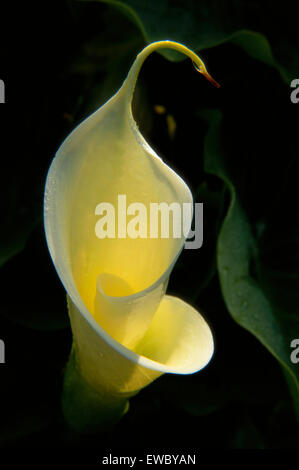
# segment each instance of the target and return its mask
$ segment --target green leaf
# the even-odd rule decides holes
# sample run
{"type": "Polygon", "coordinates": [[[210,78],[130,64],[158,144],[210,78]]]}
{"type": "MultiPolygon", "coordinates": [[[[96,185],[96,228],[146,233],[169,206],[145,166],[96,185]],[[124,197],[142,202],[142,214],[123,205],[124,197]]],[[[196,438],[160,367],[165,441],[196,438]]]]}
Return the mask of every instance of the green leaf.
{"type": "Polygon", "coordinates": [[[44,235],[43,227],[39,226],[28,238],[25,249],[5,263],[5,265],[1,268],[0,277],[2,288],[0,317],[6,318],[11,324],[20,325],[37,330],[42,330],[47,331],[61,329],[68,326],[69,322],[66,305],[65,293],[63,288],[58,281],[54,267],[50,264],[50,260],[46,248],[46,243],[44,235]]]}
{"type": "MultiPolygon", "coordinates": [[[[262,31],[258,30],[260,25],[248,20],[255,14],[256,18],[256,9],[262,7],[255,5],[231,2],[225,3],[218,1],[209,2],[192,0],[177,1],[174,3],[168,0],[161,0],[148,2],[144,0],[96,0],[108,4],[122,12],[126,16],[140,29],[147,43],[155,41],[168,39],[184,43],[196,51],[217,46],[224,43],[230,42],[242,48],[252,57],[265,63],[277,69],[283,78],[289,83],[299,69],[298,49],[287,43],[285,35],[277,36],[277,30],[273,40],[275,44],[268,40],[267,35],[262,31]],[[277,61],[276,52],[279,56],[277,61]],[[273,45],[275,50],[273,54],[273,45]]],[[[161,53],[170,60],[182,60],[183,56],[171,50],[162,50],[161,53]]],[[[260,14],[267,14],[261,9],[260,14]]],[[[262,24],[266,29],[268,24],[262,24]]]]}
{"type": "Polygon", "coordinates": [[[31,234],[41,221],[41,212],[38,206],[28,207],[24,206],[14,195],[6,201],[7,205],[3,214],[5,214],[1,231],[0,240],[0,267],[4,265],[9,259],[21,252],[24,248],[31,234]]]}
{"type": "Polygon", "coordinates": [[[221,143],[221,125],[222,115],[220,111],[209,110],[201,114],[210,124],[205,143],[204,151],[205,171],[222,179],[228,187],[230,194],[230,204],[219,234],[217,244],[217,265],[222,293],[228,310],[235,321],[255,336],[271,353],[277,359],[289,376],[293,383],[293,395],[294,389],[298,390],[299,371],[297,366],[290,361],[290,341],[299,329],[299,322],[298,315],[292,315],[277,305],[269,295],[263,283],[256,279],[252,274],[252,267],[258,257],[258,247],[248,218],[242,206],[235,187],[225,166],[221,143]]]}
{"type": "MultiPolygon", "coordinates": [[[[278,63],[276,59],[274,58],[271,46],[267,38],[262,34],[258,32],[247,30],[242,31],[238,31],[231,37],[230,42],[240,47],[246,51],[251,57],[277,69],[281,75],[284,80],[288,83],[292,80],[293,76],[292,72],[289,73],[287,69],[278,63]]],[[[299,68],[299,62],[298,64],[298,70],[299,68]]]]}
{"type": "Polygon", "coordinates": [[[261,449],[265,448],[262,437],[259,431],[255,425],[251,417],[245,412],[241,412],[237,420],[233,434],[233,435],[230,439],[230,448],[235,449],[261,449]]]}

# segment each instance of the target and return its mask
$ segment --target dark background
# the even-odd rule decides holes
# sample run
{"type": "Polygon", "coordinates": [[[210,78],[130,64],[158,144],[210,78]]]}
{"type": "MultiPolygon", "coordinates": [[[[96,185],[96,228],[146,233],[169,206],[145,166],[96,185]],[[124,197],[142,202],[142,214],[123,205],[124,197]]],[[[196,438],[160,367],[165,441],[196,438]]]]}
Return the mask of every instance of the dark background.
{"type": "Polygon", "coordinates": [[[1,203],[0,259],[1,267],[0,338],[6,342],[6,364],[0,366],[0,446],[4,449],[62,448],[71,451],[90,448],[99,456],[107,449],[204,449],[298,449],[298,431],[294,402],[294,382],[285,365],[298,375],[299,365],[291,365],[288,355],[289,341],[299,337],[298,321],[299,235],[298,200],[299,106],[290,102],[290,80],[299,77],[298,9],[293,2],[230,1],[226,2],[135,1],[136,11],[140,11],[147,38],[126,12],[107,3],[63,1],[55,2],[5,2],[1,8],[0,77],[6,85],[6,104],[0,105],[1,203]],[[201,372],[188,376],[164,375],[132,399],[130,411],[114,429],[106,433],[79,436],[67,429],[61,413],[60,400],[63,372],[71,347],[71,336],[64,291],[50,259],[45,240],[42,222],[43,191],[47,170],[58,147],[74,126],[107,100],[120,86],[139,50],[155,39],[180,40],[198,52],[221,87],[216,89],[194,70],[190,61],[177,56],[150,55],[143,67],[134,99],[135,117],[143,133],[160,155],[186,180],[198,202],[204,202],[204,245],[199,251],[185,250],[174,268],[168,290],[194,305],[205,315],[215,335],[216,351],[210,364],[201,372]],[[267,332],[267,321],[257,307],[256,314],[262,319],[258,326],[252,311],[245,317],[226,289],[221,271],[221,260],[216,255],[220,234],[231,200],[232,186],[250,227],[250,234],[228,227],[224,255],[234,269],[239,259],[238,247],[252,237],[248,259],[250,276],[271,304],[271,320],[282,344],[267,332]],[[259,40],[236,34],[241,30],[260,32],[259,40]],[[169,119],[177,123],[174,135],[169,131],[169,119]],[[155,105],[163,105],[164,112],[159,114],[155,105]],[[221,125],[215,127],[218,116],[222,116],[221,125]],[[218,155],[211,163],[214,150],[218,155]],[[210,129],[215,131],[209,141],[210,129]],[[273,355],[272,342],[277,349],[273,355]]]}

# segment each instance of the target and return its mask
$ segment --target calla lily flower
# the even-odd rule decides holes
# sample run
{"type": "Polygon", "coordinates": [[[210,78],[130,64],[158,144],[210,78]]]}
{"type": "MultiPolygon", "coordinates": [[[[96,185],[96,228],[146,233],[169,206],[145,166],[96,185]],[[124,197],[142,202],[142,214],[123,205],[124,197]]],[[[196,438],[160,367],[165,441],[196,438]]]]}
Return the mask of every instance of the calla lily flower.
{"type": "Polygon", "coordinates": [[[141,65],[149,54],[158,48],[173,48],[189,56],[199,71],[212,81],[203,63],[198,56],[181,44],[169,41],[160,41],[149,45],[138,55],[122,87],[111,99],[84,121],[68,136],[59,149],[52,163],[47,177],[44,204],[44,219],[47,242],[54,265],[67,293],[70,320],[73,336],[72,352],[65,372],[63,396],[63,411],[70,425],[77,429],[88,428],[91,418],[104,425],[117,419],[128,410],[128,399],[164,373],[187,374],[195,373],[207,365],[213,354],[213,338],[210,328],[199,312],[179,298],[165,294],[169,276],[185,242],[185,236],[164,238],[160,237],[142,237],[130,238],[119,232],[120,220],[116,221],[116,237],[99,239],[95,233],[95,225],[99,219],[96,209],[102,200],[116,208],[119,195],[126,195],[127,204],[139,201],[148,209],[151,202],[173,204],[193,203],[191,192],[185,182],[158,156],[141,135],[132,114],[131,106],[135,85],[141,65]]]}

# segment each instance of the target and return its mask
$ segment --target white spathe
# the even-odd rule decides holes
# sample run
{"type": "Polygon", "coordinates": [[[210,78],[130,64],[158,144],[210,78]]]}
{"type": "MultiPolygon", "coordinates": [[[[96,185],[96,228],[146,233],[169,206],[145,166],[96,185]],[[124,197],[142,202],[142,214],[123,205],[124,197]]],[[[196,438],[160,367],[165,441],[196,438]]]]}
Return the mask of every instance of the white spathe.
{"type": "Polygon", "coordinates": [[[183,374],[193,373],[203,368],[211,359],[214,347],[211,330],[201,315],[192,307],[176,297],[165,295],[169,276],[185,241],[184,236],[180,238],[130,238],[100,239],[96,237],[95,227],[98,217],[94,210],[101,201],[116,205],[119,194],[126,194],[127,204],[139,201],[147,207],[153,202],[180,203],[193,203],[192,196],[187,185],[151,148],[139,131],[132,115],[131,102],[137,77],[141,66],[147,55],[159,47],[175,49],[189,56],[201,72],[209,78],[203,63],[195,54],[181,44],[168,41],[160,41],[145,48],[137,57],[122,87],[110,100],[78,126],[61,145],[52,163],[47,177],[44,206],[44,218],[47,242],[56,270],[69,296],[69,311],[74,341],[73,348],[78,369],[86,381],[96,390],[105,390],[105,394],[129,396],[137,392],[164,372],[183,374]]]}

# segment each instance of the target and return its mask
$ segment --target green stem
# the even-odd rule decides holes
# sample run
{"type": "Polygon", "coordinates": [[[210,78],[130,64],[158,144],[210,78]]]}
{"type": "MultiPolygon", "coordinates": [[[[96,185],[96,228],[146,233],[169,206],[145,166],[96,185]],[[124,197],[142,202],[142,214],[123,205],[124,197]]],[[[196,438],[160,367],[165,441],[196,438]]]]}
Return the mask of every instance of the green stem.
{"type": "Polygon", "coordinates": [[[77,432],[84,434],[109,430],[125,415],[129,408],[129,402],[127,397],[123,396],[119,396],[97,391],[86,381],[79,369],[76,359],[75,348],[73,344],[70,357],[66,367],[63,383],[62,400],[62,409],[64,417],[70,429],[77,432]]]}

